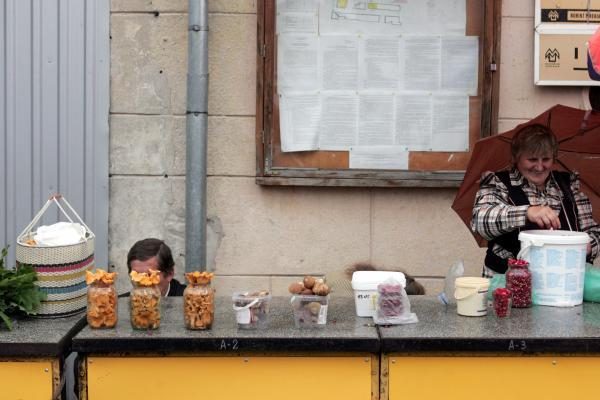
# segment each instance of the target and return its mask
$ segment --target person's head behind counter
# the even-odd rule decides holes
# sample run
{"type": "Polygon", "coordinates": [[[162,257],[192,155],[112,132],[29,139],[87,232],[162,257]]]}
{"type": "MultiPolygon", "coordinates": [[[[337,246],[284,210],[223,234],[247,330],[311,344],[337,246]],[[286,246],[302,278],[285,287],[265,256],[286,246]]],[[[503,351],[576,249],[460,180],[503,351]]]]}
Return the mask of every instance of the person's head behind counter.
{"type": "Polygon", "coordinates": [[[147,272],[151,269],[160,271],[161,279],[159,285],[162,296],[181,296],[185,287],[174,278],[174,262],[171,250],[162,240],[154,238],[146,238],[135,243],[128,252],[127,261],[128,272],[135,271],[139,273],[147,272]]]}
{"type": "Polygon", "coordinates": [[[524,178],[539,188],[543,187],[553,167],[554,162],[558,154],[558,143],[555,136],[551,130],[545,126],[536,124],[526,127],[518,132],[513,139],[511,143],[511,149],[512,163],[519,171],[524,178]]]}

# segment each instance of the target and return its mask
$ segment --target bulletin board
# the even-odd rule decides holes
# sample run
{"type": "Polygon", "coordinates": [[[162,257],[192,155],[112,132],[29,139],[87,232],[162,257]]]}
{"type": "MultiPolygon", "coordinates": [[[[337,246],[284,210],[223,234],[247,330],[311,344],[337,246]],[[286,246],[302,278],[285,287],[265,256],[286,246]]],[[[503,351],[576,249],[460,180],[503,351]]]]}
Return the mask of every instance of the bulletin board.
{"type": "MultiPolygon", "coordinates": [[[[501,16],[501,0],[428,0],[428,2],[441,1],[464,3],[465,17],[464,35],[475,39],[477,50],[475,88],[465,99],[465,147],[462,151],[437,149],[419,150],[412,149],[402,152],[405,162],[401,167],[363,167],[360,163],[360,152],[353,150],[314,149],[307,151],[290,151],[282,148],[281,113],[283,90],[278,90],[278,43],[281,39],[281,13],[278,14],[278,5],[283,6],[286,0],[262,0],[257,2],[257,101],[256,124],[256,182],[261,185],[284,186],[345,186],[378,187],[459,187],[475,142],[483,137],[495,134],[497,125],[500,51],[499,44],[501,16]]],[[[408,7],[412,1],[426,2],[423,0],[382,0],[378,1],[320,0],[322,2],[331,2],[328,13],[341,7],[364,6],[365,15],[377,8],[408,7]]],[[[302,0],[293,4],[308,3],[319,0],[302,0]]],[[[378,36],[385,37],[385,31],[378,31],[378,36]]],[[[375,156],[371,161],[377,163],[380,156],[375,156]]],[[[286,80],[280,77],[280,86],[286,80]]],[[[295,18],[295,13],[289,13],[295,18]]]]}

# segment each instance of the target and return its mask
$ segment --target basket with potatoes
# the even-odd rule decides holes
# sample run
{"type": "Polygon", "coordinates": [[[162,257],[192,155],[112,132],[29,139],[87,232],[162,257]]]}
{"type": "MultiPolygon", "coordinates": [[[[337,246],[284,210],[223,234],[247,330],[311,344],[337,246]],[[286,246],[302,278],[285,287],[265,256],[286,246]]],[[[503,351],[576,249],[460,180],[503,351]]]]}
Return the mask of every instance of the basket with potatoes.
{"type": "Polygon", "coordinates": [[[302,281],[291,283],[288,289],[292,295],[291,302],[293,310],[295,325],[298,328],[306,328],[325,327],[327,320],[327,314],[329,295],[330,289],[323,279],[306,275],[302,281]]]}

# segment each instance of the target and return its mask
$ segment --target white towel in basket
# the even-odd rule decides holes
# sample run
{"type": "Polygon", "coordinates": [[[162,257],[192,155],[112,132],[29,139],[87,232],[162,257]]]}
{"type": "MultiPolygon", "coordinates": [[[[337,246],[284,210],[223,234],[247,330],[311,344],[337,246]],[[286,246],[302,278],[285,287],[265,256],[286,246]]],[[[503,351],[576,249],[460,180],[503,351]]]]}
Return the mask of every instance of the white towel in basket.
{"type": "Polygon", "coordinates": [[[86,229],[81,224],[68,222],[59,222],[48,226],[45,225],[38,227],[34,239],[38,246],[62,246],[76,244],[85,240],[86,229]]]}

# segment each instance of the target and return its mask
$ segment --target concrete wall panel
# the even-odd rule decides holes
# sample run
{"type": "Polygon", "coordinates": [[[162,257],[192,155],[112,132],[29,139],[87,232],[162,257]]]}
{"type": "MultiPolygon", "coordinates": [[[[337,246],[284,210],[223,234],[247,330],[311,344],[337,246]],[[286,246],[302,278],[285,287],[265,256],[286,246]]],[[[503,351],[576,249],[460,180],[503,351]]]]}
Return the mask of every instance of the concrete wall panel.
{"type": "Polygon", "coordinates": [[[256,112],[256,23],[256,15],[235,15],[211,14],[209,18],[209,102],[208,106],[210,115],[254,116],[256,112]]]}
{"type": "MultiPolygon", "coordinates": [[[[111,0],[111,10],[114,12],[153,12],[157,11],[162,12],[187,12],[189,0],[111,0]]],[[[256,0],[208,0],[208,7],[210,13],[256,13],[256,0]]]]}
{"type": "Polygon", "coordinates": [[[365,190],[314,188],[263,188],[256,185],[253,178],[209,178],[208,191],[208,216],[219,216],[223,229],[223,238],[216,255],[216,272],[230,274],[321,274],[367,258],[369,250],[369,196],[365,190]]]}
{"type": "Polygon", "coordinates": [[[498,121],[498,132],[501,133],[505,132],[514,128],[518,125],[522,123],[524,123],[528,121],[527,119],[502,119],[498,121]]]}
{"type": "Polygon", "coordinates": [[[116,114],[111,117],[110,126],[111,133],[110,148],[110,174],[141,175],[185,175],[185,116],[157,116],[123,115],[116,114]]]}
{"type": "Polygon", "coordinates": [[[208,175],[228,175],[253,177],[256,171],[255,140],[255,119],[252,117],[219,117],[215,116],[208,119],[208,175]]]}
{"type": "Polygon", "coordinates": [[[139,14],[113,14],[111,20],[111,113],[163,114],[185,114],[187,58],[187,14],[168,14],[156,16],[149,14],[139,14]]]}
{"type": "Polygon", "coordinates": [[[213,13],[256,13],[257,1],[263,1],[261,0],[209,0],[208,3],[209,8],[209,12],[213,13]]]}
{"type": "Polygon", "coordinates": [[[230,276],[216,275],[213,279],[211,286],[215,289],[217,296],[231,297],[234,292],[250,292],[264,290],[271,292],[271,278],[268,276],[230,276]]]}
{"type": "Polygon", "coordinates": [[[271,278],[272,292],[273,296],[290,296],[288,288],[291,283],[296,282],[302,281],[304,275],[298,275],[296,276],[274,276],[271,278]]]}
{"type": "Polygon", "coordinates": [[[373,191],[372,244],[372,260],[375,265],[388,269],[403,269],[414,276],[444,276],[447,270],[453,262],[461,259],[465,261],[466,274],[479,276],[483,260],[483,250],[479,249],[469,230],[450,207],[456,193],[453,189],[432,190],[428,189],[377,189],[373,191]]]}
{"type": "Polygon", "coordinates": [[[188,0],[111,0],[111,10],[114,12],[145,12],[143,11],[152,12],[156,11],[163,12],[187,12],[188,0]]]}
{"type": "Polygon", "coordinates": [[[502,0],[502,15],[512,17],[527,17],[534,18],[534,10],[535,0],[502,0]]]}
{"type": "Polygon", "coordinates": [[[534,52],[534,35],[533,18],[503,18],[502,31],[500,81],[499,118],[511,118],[530,119],[558,103],[574,107],[582,107],[582,89],[578,87],[555,87],[549,86],[543,87],[534,85],[534,66],[533,62],[534,52]]]}

